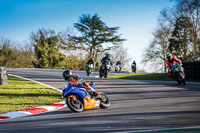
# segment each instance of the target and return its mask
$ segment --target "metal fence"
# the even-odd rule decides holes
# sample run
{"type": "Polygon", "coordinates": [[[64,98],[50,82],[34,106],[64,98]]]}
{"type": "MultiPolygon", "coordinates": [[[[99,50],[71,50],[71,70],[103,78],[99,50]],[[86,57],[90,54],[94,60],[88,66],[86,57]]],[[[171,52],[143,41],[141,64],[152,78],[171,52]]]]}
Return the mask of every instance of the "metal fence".
{"type": "Polygon", "coordinates": [[[200,81],[200,61],[198,62],[183,62],[183,66],[185,70],[185,79],[188,80],[196,80],[200,81]]]}

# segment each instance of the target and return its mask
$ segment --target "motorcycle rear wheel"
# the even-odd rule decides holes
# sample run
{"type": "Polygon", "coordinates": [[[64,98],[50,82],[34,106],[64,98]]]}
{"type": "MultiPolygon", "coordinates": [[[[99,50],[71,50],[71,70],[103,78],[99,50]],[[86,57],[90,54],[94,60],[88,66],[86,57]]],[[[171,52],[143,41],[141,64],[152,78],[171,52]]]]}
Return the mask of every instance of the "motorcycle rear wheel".
{"type": "Polygon", "coordinates": [[[77,99],[79,98],[75,95],[73,95],[76,99],[74,102],[71,97],[67,97],[66,99],[66,103],[69,109],[73,111],[74,112],[82,112],[84,108],[84,106],[80,99],[77,99]]]}

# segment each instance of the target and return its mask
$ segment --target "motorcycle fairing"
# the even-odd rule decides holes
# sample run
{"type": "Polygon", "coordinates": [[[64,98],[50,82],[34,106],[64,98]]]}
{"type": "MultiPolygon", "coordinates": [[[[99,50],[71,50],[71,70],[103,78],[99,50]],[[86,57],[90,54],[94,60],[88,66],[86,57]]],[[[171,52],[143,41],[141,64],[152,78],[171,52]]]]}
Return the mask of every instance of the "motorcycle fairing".
{"type": "Polygon", "coordinates": [[[70,85],[66,86],[65,85],[66,89],[65,87],[62,94],[63,97],[66,97],[69,93],[73,93],[79,96],[83,99],[87,96],[87,91],[86,90],[81,88],[73,87],[70,85]]]}
{"type": "Polygon", "coordinates": [[[91,99],[87,96],[83,99],[84,105],[84,109],[90,109],[99,107],[100,103],[100,101],[97,101],[93,99],[91,99]]]}
{"type": "Polygon", "coordinates": [[[88,84],[93,88],[94,88],[96,84],[92,82],[88,84]]]}

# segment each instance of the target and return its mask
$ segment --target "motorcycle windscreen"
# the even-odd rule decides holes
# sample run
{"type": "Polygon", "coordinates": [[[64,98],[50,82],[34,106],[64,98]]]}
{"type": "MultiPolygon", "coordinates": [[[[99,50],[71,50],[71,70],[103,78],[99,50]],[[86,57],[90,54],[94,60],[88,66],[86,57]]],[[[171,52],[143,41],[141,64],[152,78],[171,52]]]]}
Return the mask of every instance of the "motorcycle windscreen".
{"type": "Polygon", "coordinates": [[[95,83],[89,83],[89,84],[93,89],[95,87],[95,83]]]}
{"type": "Polygon", "coordinates": [[[63,88],[62,96],[65,97],[70,93],[72,89],[73,89],[71,85],[64,85],[63,88]]]}

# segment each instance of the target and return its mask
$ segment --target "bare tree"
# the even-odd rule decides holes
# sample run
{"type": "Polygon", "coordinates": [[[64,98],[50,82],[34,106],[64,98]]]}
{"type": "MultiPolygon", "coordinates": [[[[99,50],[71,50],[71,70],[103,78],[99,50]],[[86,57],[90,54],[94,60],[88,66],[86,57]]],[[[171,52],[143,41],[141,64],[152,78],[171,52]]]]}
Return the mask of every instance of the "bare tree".
{"type": "MultiPolygon", "coordinates": [[[[175,4],[172,8],[166,8],[161,11],[159,19],[158,18],[159,25],[163,25],[171,27],[173,29],[175,29],[176,22],[179,18],[183,17],[191,19],[190,20],[192,25],[190,31],[191,29],[191,34],[190,32],[191,38],[185,42],[189,42],[184,44],[188,46],[191,50],[190,54],[187,55],[190,55],[186,58],[189,60],[200,60],[200,16],[200,1],[198,0],[173,0],[175,4]]],[[[181,41],[180,39],[179,41],[181,41]]]]}
{"type": "Polygon", "coordinates": [[[145,51],[142,62],[145,63],[150,62],[155,65],[155,63],[157,67],[161,67],[162,71],[166,72],[166,62],[165,64],[166,58],[166,54],[168,50],[168,46],[169,44],[168,42],[171,35],[171,29],[168,27],[159,27],[153,34],[154,37],[147,49],[145,51]]]}
{"type": "Polygon", "coordinates": [[[126,50],[129,50],[122,45],[117,49],[112,52],[113,53],[115,54],[112,54],[112,58],[113,58],[115,62],[120,61],[121,63],[121,69],[124,70],[128,70],[130,68],[129,63],[131,59],[128,54],[128,51],[126,50]]]}

